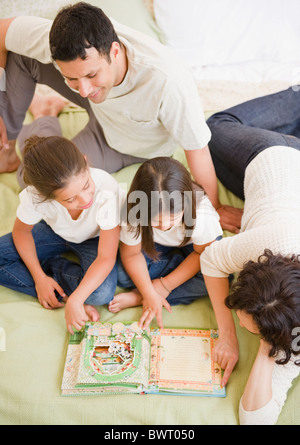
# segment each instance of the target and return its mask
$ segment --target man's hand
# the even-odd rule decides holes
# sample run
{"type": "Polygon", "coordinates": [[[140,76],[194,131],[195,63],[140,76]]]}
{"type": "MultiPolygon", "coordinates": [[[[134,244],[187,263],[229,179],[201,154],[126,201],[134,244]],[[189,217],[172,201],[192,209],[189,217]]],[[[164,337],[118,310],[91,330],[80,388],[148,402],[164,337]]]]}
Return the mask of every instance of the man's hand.
{"type": "Polygon", "coordinates": [[[221,205],[216,209],[220,217],[220,222],[222,229],[236,234],[239,233],[241,225],[241,221],[243,213],[243,209],[235,208],[231,206],[227,205],[221,205]]]}

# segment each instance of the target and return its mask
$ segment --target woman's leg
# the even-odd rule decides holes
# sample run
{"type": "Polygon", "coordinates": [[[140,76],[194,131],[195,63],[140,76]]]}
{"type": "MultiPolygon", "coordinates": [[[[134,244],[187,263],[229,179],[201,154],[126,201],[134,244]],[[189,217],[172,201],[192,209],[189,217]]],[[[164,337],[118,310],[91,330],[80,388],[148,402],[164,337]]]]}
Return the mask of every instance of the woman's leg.
{"type": "Polygon", "coordinates": [[[290,88],[278,93],[254,99],[213,115],[208,119],[207,123],[212,133],[212,137],[209,145],[217,176],[223,184],[239,198],[244,199],[243,189],[245,169],[258,153],[268,147],[277,145],[290,146],[300,150],[300,97],[298,92],[290,88]]]}

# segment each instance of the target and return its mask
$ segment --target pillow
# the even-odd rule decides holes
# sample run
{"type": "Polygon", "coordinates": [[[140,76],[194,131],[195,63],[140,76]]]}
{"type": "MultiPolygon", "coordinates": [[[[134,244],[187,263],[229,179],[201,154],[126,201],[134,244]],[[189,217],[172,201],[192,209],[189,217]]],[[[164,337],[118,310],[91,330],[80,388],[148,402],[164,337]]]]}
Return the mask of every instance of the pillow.
{"type": "Polygon", "coordinates": [[[300,61],[300,28],[299,24],[300,6],[299,0],[253,0],[249,1],[241,0],[153,0],[153,7],[156,22],[165,35],[166,44],[178,52],[185,61],[192,67],[196,67],[208,65],[219,65],[239,63],[247,61],[291,62],[300,61]]]}
{"type": "MultiPolygon", "coordinates": [[[[163,42],[163,36],[151,14],[147,8],[143,0],[92,0],[87,2],[101,8],[109,17],[113,18],[123,24],[134,28],[139,31],[149,35],[153,38],[159,41],[163,42]]],[[[38,16],[49,19],[54,19],[59,9],[66,5],[77,3],[77,0],[53,0],[49,1],[43,0],[11,0],[6,2],[2,2],[0,12],[0,18],[15,17],[15,16],[28,15],[38,16]]]]}
{"type": "Polygon", "coordinates": [[[9,1],[1,2],[0,18],[6,18],[25,15],[30,15],[37,16],[49,19],[53,19],[60,8],[66,4],[71,2],[66,2],[66,0],[53,0],[49,1],[41,0],[11,0],[9,1]]]}

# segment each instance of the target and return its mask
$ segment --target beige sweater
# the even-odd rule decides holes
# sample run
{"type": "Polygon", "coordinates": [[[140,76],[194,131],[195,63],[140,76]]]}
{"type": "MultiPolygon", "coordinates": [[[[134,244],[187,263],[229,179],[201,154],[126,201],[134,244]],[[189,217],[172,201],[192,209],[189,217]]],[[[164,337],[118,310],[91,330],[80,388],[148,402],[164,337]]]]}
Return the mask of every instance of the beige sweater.
{"type": "MultiPolygon", "coordinates": [[[[231,273],[241,271],[245,262],[249,260],[256,261],[266,248],[270,249],[274,254],[279,253],[287,256],[300,252],[300,152],[290,147],[274,146],[265,150],[255,157],[246,169],[244,186],[245,198],[245,204],[241,230],[240,234],[226,238],[209,246],[201,256],[201,270],[204,275],[215,277],[226,277],[231,273]]],[[[300,367],[291,362],[284,366],[275,364],[272,379],[272,398],[267,405],[256,411],[246,412],[240,402],[240,424],[272,424],[276,422],[286,398],[286,394],[294,378],[299,375],[300,367]]]]}
{"type": "Polygon", "coordinates": [[[290,147],[277,146],[268,148],[255,157],[246,169],[244,186],[245,198],[245,205],[240,234],[226,238],[208,247],[201,256],[201,270],[204,275],[216,277],[226,277],[231,273],[242,270],[244,263],[249,260],[257,261],[258,257],[268,248],[275,254],[280,253],[284,255],[289,255],[300,252],[300,152],[290,147]]]}

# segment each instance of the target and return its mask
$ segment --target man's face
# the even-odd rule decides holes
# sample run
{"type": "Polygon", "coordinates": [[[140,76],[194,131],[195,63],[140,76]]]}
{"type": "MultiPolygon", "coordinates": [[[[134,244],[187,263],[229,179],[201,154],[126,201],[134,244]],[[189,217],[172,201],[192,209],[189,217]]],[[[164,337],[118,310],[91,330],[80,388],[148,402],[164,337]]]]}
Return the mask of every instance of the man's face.
{"type": "Polygon", "coordinates": [[[72,61],[67,62],[55,60],[66,82],[70,88],[76,90],[82,97],[86,97],[95,104],[102,103],[107,97],[112,87],[121,83],[126,73],[127,65],[125,68],[122,57],[120,57],[121,49],[118,42],[113,42],[110,54],[111,58],[111,63],[104,57],[100,55],[98,51],[93,47],[86,50],[87,57],[83,60],[79,57],[72,61]]]}

